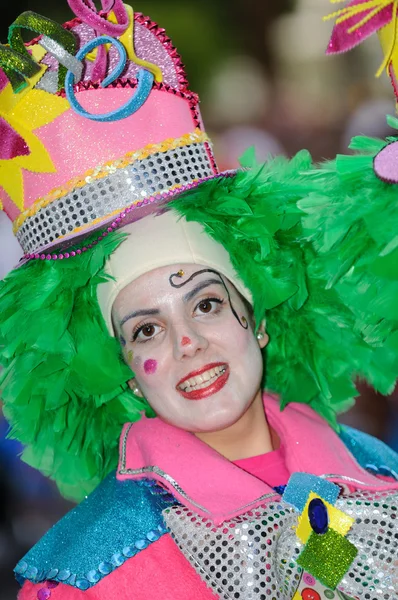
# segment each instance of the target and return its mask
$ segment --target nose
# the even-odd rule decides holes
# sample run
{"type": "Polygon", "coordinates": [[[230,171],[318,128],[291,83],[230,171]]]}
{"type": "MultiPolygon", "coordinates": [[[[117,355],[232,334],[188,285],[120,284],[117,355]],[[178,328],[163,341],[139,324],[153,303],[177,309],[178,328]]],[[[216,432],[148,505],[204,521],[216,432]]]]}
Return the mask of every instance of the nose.
{"type": "Polygon", "coordinates": [[[184,326],[183,328],[178,328],[174,333],[174,355],[177,360],[183,359],[186,357],[192,357],[204,350],[208,347],[208,341],[206,337],[193,327],[184,326]]]}

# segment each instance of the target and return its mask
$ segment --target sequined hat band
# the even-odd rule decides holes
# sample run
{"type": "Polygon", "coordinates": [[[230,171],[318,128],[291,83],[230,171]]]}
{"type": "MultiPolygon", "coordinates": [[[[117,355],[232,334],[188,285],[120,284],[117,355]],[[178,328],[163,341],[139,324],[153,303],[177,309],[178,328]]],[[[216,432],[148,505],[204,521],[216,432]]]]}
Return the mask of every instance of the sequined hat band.
{"type": "Polygon", "coordinates": [[[87,173],[84,177],[65,186],[70,191],[61,195],[65,188],[53,192],[36,203],[32,208],[17,219],[15,228],[16,236],[25,253],[36,253],[65,238],[71,239],[95,227],[104,226],[127,207],[135,206],[159,195],[159,200],[168,191],[177,191],[187,184],[198,183],[214,175],[213,166],[209,158],[207,136],[198,130],[177,140],[169,140],[130,154],[131,155],[87,173]]]}

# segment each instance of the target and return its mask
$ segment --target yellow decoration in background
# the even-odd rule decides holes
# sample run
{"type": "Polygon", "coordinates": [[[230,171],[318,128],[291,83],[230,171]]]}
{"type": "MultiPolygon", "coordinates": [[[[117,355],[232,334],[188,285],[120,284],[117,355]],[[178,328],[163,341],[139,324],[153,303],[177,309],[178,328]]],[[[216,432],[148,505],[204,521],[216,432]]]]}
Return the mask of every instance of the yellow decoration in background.
{"type": "Polygon", "coordinates": [[[344,536],[348,533],[355,521],[353,518],[341,511],[326,501],[320,496],[313,492],[310,492],[307,502],[299,518],[296,533],[298,537],[303,544],[306,544],[313,531],[309,521],[308,510],[310,502],[314,499],[321,499],[328,511],[329,523],[328,527],[334,530],[344,536]]]}

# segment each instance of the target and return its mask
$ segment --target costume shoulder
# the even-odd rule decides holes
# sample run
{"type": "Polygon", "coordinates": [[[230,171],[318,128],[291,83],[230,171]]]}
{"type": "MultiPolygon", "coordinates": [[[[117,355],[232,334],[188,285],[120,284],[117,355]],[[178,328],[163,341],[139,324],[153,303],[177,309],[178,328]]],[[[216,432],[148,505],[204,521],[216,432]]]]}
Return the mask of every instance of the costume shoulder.
{"type": "Polygon", "coordinates": [[[119,482],[113,472],[97,487],[95,491],[51,528],[17,565],[15,571],[17,578],[21,584],[26,580],[37,583],[47,580],[52,580],[68,584],[82,590],[88,589],[167,532],[161,511],[177,502],[172,496],[155,482],[147,479],[138,481],[128,480],[119,482]]]}
{"type": "Polygon", "coordinates": [[[339,433],[340,437],[348,449],[360,465],[367,470],[377,475],[388,476],[398,480],[398,454],[381,441],[367,434],[345,425],[342,425],[339,433]]]}

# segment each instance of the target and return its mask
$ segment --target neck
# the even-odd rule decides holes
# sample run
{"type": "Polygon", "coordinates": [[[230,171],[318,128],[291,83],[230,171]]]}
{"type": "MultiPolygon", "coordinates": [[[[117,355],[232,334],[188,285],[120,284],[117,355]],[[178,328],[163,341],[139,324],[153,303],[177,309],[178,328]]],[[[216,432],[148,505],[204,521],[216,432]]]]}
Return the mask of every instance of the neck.
{"type": "Polygon", "coordinates": [[[195,433],[198,438],[222,455],[231,461],[248,458],[269,452],[274,449],[271,431],[267,422],[263,404],[261,390],[259,390],[253,402],[247,410],[238,421],[229,427],[220,431],[213,432],[195,433]]]}

